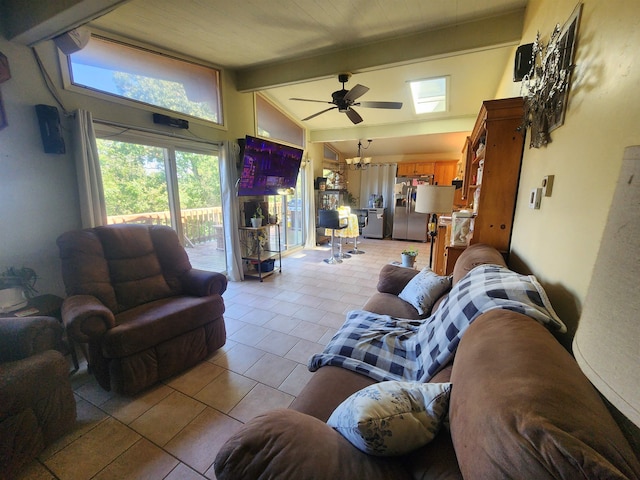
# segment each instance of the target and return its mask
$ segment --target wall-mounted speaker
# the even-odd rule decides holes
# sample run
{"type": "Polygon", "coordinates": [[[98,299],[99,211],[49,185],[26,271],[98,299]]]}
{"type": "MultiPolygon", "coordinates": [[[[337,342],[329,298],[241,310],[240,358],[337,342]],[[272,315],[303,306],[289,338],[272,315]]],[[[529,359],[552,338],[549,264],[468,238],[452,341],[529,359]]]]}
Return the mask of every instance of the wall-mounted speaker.
{"type": "Polygon", "coordinates": [[[35,106],[39,124],[42,141],[45,153],[63,154],[66,152],[64,140],[62,134],[58,109],[54,106],[40,104],[35,106]]]}
{"type": "Polygon", "coordinates": [[[533,64],[533,43],[518,46],[516,51],[514,65],[514,73],[513,82],[521,82],[525,75],[531,72],[533,64]]]}
{"type": "Polygon", "coordinates": [[[185,129],[189,129],[189,122],[186,120],[174,117],[169,117],[169,116],[156,113],[153,113],[153,122],[156,124],[160,124],[176,128],[185,129]]]}

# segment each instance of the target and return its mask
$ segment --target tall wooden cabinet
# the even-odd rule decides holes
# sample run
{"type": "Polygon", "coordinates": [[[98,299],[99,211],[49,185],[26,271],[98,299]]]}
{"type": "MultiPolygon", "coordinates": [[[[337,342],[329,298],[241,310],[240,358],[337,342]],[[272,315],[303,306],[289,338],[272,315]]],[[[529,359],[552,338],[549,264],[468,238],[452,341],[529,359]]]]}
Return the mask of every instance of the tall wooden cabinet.
{"type": "MultiPolygon", "coordinates": [[[[523,98],[518,97],[509,99],[489,100],[483,103],[471,135],[467,138],[464,150],[466,158],[462,197],[467,209],[474,210],[471,244],[484,243],[491,245],[506,255],[509,251],[524,144],[524,135],[519,129],[523,119],[523,98]]],[[[449,256],[449,237],[436,239],[444,243],[444,265],[446,273],[450,273],[453,267],[450,260],[457,257],[452,250],[449,256]]]]}

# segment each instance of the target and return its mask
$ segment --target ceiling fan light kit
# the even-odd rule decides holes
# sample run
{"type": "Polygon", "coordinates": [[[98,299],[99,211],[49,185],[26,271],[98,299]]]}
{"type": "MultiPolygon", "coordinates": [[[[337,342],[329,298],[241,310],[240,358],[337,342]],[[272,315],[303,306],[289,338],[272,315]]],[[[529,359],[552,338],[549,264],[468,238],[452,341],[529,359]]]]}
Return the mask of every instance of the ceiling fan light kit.
{"type": "Polygon", "coordinates": [[[355,85],[351,90],[345,90],[345,83],[349,80],[350,74],[343,73],[338,75],[338,79],[342,84],[342,89],[332,92],[332,101],[325,101],[312,99],[296,98],[292,98],[289,100],[332,104],[333,106],[311,115],[302,120],[305,121],[312,119],[326,112],[336,109],[341,113],[345,113],[346,115],[353,124],[360,124],[364,119],[352,107],[357,106],[367,108],[396,109],[401,109],[403,104],[399,102],[371,101],[356,102],[356,100],[369,91],[369,88],[360,84],[355,85]]]}

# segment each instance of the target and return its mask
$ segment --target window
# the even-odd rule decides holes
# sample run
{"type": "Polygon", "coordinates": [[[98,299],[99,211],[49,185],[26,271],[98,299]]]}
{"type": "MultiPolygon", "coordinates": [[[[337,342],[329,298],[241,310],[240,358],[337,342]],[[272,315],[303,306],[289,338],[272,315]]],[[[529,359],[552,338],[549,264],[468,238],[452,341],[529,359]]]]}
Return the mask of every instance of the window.
{"type": "Polygon", "coordinates": [[[97,139],[107,214],[108,224],[127,223],[158,224],[172,226],[178,233],[194,268],[222,272],[226,271],[225,251],[218,155],[216,151],[193,151],[186,148],[151,144],[145,140],[136,140],[131,138],[116,139],[110,136],[97,139]]]}
{"type": "Polygon", "coordinates": [[[258,135],[267,138],[274,140],[280,140],[290,144],[304,148],[305,144],[305,132],[303,128],[290,119],[262,96],[256,94],[256,105],[257,127],[258,135]]]}
{"type": "Polygon", "coordinates": [[[443,112],[447,111],[448,105],[447,106],[448,98],[447,94],[449,77],[437,77],[433,78],[409,82],[413,98],[414,109],[417,114],[443,112]]]}
{"type": "Polygon", "coordinates": [[[86,47],[68,56],[70,81],[73,85],[191,116],[222,125],[220,94],[220,72],[212,68],[96,36],[92,36],[86,47]]]}
{"type": "MultiPolygon", "coordinates": [[[[304,244],[304,223],[305,213],[304,204],[305,194],[304,190],[306,170],[304,166],[300,169],[294,194],[288,195],[270,196],[268,199],[270,212],[275,212],[283,229],[282,245],[283,251],[304,244]]],[[[260,95],[256,95],[256,111],[258,135],[267,138],[304,148],[305,142],[305,130],[288,117],[268,101],[260,95]]]]}

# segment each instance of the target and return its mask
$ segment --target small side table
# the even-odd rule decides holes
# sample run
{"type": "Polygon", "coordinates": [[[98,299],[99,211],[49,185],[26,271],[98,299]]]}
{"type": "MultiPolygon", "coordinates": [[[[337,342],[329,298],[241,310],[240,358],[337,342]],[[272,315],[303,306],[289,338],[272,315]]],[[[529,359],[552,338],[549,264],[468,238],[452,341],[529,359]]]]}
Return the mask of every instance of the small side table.
{"type": "MultiPolygon", "coordinates": [[[[44,316],[50,316],[58,319],[62,324],[61,309],[63,299],[57,295],[49,294],[44,294],[29,299],[27,306],[19,310],[9,313],[1,314],[0,317],[21,317],[44,316]]],[[[67,337],[66,342],[71,355],[75,371],[79,370],[79,365],[74,345],[71,340],[67,337]]]]}

